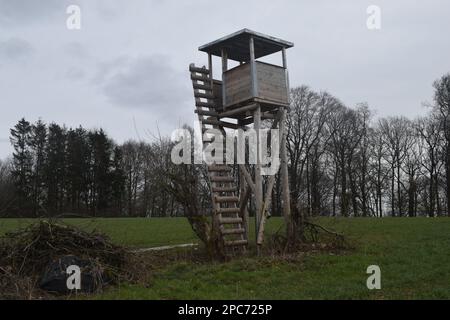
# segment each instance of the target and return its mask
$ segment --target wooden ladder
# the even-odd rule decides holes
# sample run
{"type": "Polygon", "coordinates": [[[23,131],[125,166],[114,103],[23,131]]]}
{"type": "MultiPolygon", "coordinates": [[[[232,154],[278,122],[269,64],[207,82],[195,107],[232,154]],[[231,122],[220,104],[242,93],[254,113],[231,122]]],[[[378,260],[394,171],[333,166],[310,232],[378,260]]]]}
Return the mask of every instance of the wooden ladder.
{"type": "MultiPolygon", "coordinates": [[[[220,241],[227,255],[235,255],[245,252],[248,245],[248,238],[247,221],[245,221],[245,216],[241,214],[241,203],[238,192],[239,190],[237,182],[233,176],[232,167],[225,164],[215,164],[207,166],[209,183],[211,188],[213,215],[213,223],[219,230],[220,241]]],[[[196,108],[202,131],[202,135],[210,129],[220,130],[225,137],[225,128],[237,129],[237,125],[232,124],[220,121],[219,115],[215,106],[215,98],[213,88],[213,82],[209,70],[204,67],[199,68],[191,64],[189,69],[191,73],[191,78],[193,85],[196,108]]],[[[211,141],[203,137],[203,142],[206,147],[211,141]]]]}

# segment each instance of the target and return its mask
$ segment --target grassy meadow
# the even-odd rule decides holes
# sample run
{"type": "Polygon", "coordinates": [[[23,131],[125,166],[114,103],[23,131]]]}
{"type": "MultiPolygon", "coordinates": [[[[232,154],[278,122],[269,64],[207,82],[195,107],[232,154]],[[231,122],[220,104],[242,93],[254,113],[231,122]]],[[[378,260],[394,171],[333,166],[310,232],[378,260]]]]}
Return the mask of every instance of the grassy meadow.
{"type": "MultiPolygon", "coordinates": [[[[450,219],[429,219],[425,218],[407,219],[345,219],[323,218],[315,221],[325,226],[345,234],[354,248],[338,254],[326,252],[309,253],[290,259],[280,259],[250,256],[225,263],[211,262],[193,262],[178,260],[156,268],[145,285],[131,285],[123,284],[94,297],[94,299],[311,299],[450,299],[450,219]],[[369,265],[379,265],[382,272],[382,290],[369,291],[366,286],[367,275],[366,270],[369,265]]],[[[185,219],[71,219],[64,222],[79,226],[88,230],[97,229],[107,234],[117,243],[137,248],[146,248],[169,245],[196,243],[197,239],[185,219]]],[[[28,225],[32,220],[6,220],[0,220],[0,234],[28,225]]],[[[268,234],[276,232],[282,225],[281,219],[273,218],[268,223],[268,234]]]]}

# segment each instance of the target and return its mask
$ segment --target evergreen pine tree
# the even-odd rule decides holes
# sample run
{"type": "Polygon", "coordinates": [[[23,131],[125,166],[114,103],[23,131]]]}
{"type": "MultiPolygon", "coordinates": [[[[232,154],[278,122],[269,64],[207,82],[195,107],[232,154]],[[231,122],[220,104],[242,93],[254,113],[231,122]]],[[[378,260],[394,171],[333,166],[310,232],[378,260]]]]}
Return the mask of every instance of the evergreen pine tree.
{"type": "Polygon", "coordinates": [[[44,195],[44,176],[45,154],[45,149],[47,138],[47,128],[45,124],[39,119],[31,128],[31,134],[30,143],[33,160],[32,185],[32,198],[34,215],[38,215],[40,207],[43,205],[44,195]]]}
{"type": "Polygon", "coordinates": [[[14,149],[13,156],[12,174],[16,188],[17,198],[19,207],[22,211],[22,213],[28,213],[29,210],[32,191],[31,185],[32,175],[32,154],[30,150],[30,142],[32,129],[30,123],[23,118],[10,130],[11,137],[10,140],[14,149]]]}

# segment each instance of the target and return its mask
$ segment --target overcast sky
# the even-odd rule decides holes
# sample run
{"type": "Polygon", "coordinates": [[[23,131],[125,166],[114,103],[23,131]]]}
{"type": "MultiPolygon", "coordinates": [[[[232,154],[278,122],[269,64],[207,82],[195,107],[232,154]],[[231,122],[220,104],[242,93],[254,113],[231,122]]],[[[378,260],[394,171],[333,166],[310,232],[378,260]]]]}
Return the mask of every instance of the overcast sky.
{"type": "Polygon", "coordinates": [[[291,86],[306,84],[317,90],[327,90],[349,106],[365,101],[377,112],[378,116],[403,115],[412,118],[425,113],[423,102],[432,100],[432,82],[450,70],[450,1],[442,0],[419,1],[407,0],[300,1],[232,0],[227,1],[197,0],[135,0],[131,1],[109,0],[0,0],[0,158],[10,154],[9,129],[22,117],[33,122],[40,118],[44,121],[89,128],[103,128],[119,143],[129,139],[147,139],[160,130],[165,135],[185,122],[192,123],[194,116],[193,96],[187,67],[192,62],[201,65],[207,62],[206,56],[196,50],[201,45],[241,29],[248,28],[294,42],[296,46],[288,51],[291,86]],[[81,7],[81,30],[68,30],[66,9],[71,3],[81,7]],[[381,7],[381,30],[368,30],[366,9],[370,4],[381,7]]]}

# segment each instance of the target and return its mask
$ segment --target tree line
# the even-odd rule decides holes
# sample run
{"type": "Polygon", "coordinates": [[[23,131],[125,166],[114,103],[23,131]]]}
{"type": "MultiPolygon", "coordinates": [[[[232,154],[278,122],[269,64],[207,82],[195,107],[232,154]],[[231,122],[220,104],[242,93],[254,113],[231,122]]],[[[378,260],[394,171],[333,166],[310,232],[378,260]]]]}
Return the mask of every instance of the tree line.
{"type": "Polygon", "coordinates": [[[327,92],[316,92],[305,86],[293,89],[291,110],[288,120],[288,150],[290,157],[290,172],[292,195],[303,214],[311,216],[322,215],[367,217],[402,216],[439,216],[450,215],[450,75],[445,75],[434,83],[434,100],[425,116],[412,120],[402,116],[374,119],[374,114],[367,104],[360,104],[353,108],[348,107],[327,92]]]}
{"type": "MultiPolygon", "coordinates": [[[[382,217],[387,216],[450,216],[450,75],[445,75],[434,83],[434,98],[426,115],[413,120],[401,116],[377,118],[366,102],[350,108],[328,92],[317,92],[306,86],[291,89],[291,106],[287,121],[288,137],[289,170],[292,199],[297,208],[306,216],[382,217]]],[[[171,161],[172,142],[167,138],[159,138],[150,143],[131,140],[117,145],[102,129],[68,128],[54,123],[46,124],[40,120],[33,124],[22,118],[10,131],[10,138],[14,151],[11,158],[0,162],[0,216],[23,216],[30,217],[63,215],[129,217],[152,217],[183,216],[183,208],[165,187],[170,185],[170,172],[177,172],[171,161]]],[[[273,194],[272,215],[280,215],[280,181],[277,181],[273,194]]]]}
{"type": "Polygon", "coordinates": [[[87,130],[82,127],[74,128],[67,128],[54,123],[48,125],[40,120],[33,124],[22,118],[10,131],[10,140],[14,150],[11,158],[0,162],[0,215],[8,217],[15,216],[27,217],[58,216],[62,215],[69,216],[161,216],[175,213],[175,204],[158,186],[158,178],[155,174],[155,165],[160,171],[170,159],[169,144],[163,141],[152,144],[131,141],[118,146],[103,130],[87,130]],[[165,144],[167,150],[162,150],[165,144]],[[163,158],[168,154],[169,158],[163,158]]]}

